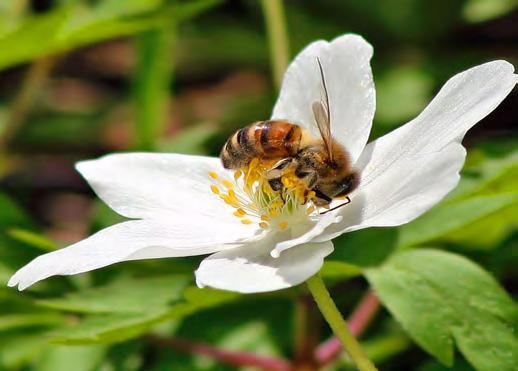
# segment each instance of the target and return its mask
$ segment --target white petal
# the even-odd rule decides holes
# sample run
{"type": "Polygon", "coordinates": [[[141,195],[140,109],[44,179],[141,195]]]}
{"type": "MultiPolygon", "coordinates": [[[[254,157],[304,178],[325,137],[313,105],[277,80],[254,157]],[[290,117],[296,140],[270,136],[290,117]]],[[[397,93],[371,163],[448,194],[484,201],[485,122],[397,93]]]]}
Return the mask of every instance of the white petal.
{"type": "Polygon", "coordinates": [[[323,234],[313,240],[314,242],[332,239],[343,233],[368,227],[395,226],[406,223],[416,218],[431,208],[446,196],[457,184],[460,178],[459,172],[463,165],[466,153],[464,147],[457,143],[451,143],[439,153],[424,154],[412,156],[401,159],[379,176],[357,192],[352,198],[352,203],[338,210],[338,214],[343,217],[342,222],[328,227],[323,234]]]}
{"type": "Polygon", "coordinates": [[[244,293],[250,293],[274,291],[294,286],[303,282],[318,272],[323,264],[323,259],[333,251],[333,246],[331,242],[304,244],[286,251],[278,258],[274,258],[269,254],[275,241],[270,238],[258,242],[233,249],[216,253],[204,259],[195,273],[198,286],[202,287],[207,286],[219,289],[234,291],[244,293]]]}
{"type": "Polygon", "coordinates": [[[375,110],[375,90],[370,66],[370,62],[373,52],[372,46],[359,36],[349,34],[337,38],[330,42],[322,41],[313,42],[302,51],[298,55],[287,69],[283,82],[279,98],[272,113],[272,119],[287,119],[308,129],[314,135],[318,135],[311,108],[312,102],[321,100],[323,96],[321,78],[316,58],[319,57],[323,65],[330,102],[332,134],[348,151],[354,163],[359,156],[368,139],[375,110]]]}
{"type": "Polygon", "coordinates": [[[278,258],[282,252],[292,247],[298,246],[311,241],[316,237],[322,234],[323,231],[330,225],[334,223],[339,223],[342,219],[342,217],[330,212],[320,217],[316,223],[308,230],[296,238],[284,240],[276,244],[274,248],[271,252],[271,257],[278,258]]]}
{"type": "Polygon", "coordinates": [[[123,261],[140,259],[174,257],[207,254],[227,248],[231,248],[240,245],[236,244],[224,245],[222,240],[212,240],[209,235],[200,233],[205,227],[194,223],[188,226],[166,224],[155,221],[138,220],[120,223],[100,231],[88,238],[70,246],[38,257],[15,273],[9,281],[8,286],[18,286],[21,291],[36,282],[55,275],[70,275],[85,272],[123,261]]]}
{"type": "Polygon", "coordinates": [[[119,214],[129,218],[162,218],[164,214],[189,213],[215,216],[230,215],[232,210],[210,191],[210,179],[208,175],[208,171],[225,172],[218,158],[176,154],[150,153],[122,153],[104,156],[96,160],[83,161],[77,164],[77,169],[89,183],[100,198],[119,214]]]}
{"type": "Polygon", "coordinates": [[[505,61],[493,61],[470,69],[455,76],[448,81],[432,101],[419,116],[410,122],[368,145],[357,163],[357,167],[362,169],[362,187],[374,180],[399,160],[405,157],[435,152],[439,151],[452,142],[460,142],[465,134],[470,128],[496,108],[500,103],[511,91],[517,82],[517,76],[513,74],[514,68],[511,64],[505,61]]]}

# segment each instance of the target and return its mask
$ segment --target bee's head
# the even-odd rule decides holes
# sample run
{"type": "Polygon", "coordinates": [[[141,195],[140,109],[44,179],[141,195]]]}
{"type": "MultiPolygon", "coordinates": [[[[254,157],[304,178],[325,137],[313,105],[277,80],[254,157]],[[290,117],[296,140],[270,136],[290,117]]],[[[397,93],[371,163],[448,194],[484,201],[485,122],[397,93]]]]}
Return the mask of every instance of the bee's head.
{"type": "Polygon", "coordinates": [[[348,174],[337,182],[335,184],[335,188],[332,196],[333,198],[340,197],[344,197],[351,193],[355,189],[358,187],[360,179],[358,172],[353,172],[348,174]]]}

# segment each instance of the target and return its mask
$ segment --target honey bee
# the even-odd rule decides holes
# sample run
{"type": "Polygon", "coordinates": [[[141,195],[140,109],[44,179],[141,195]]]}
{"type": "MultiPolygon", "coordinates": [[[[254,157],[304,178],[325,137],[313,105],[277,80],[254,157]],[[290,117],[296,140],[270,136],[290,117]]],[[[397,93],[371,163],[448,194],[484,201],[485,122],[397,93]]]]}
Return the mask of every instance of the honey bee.
{"type": "Polygon", "coordinates": [[[221,152],[220,157],[225,168],[237,170],[246,167],[254,158],[276,161],[272,167],[266,171],[266,178],[274,191],[282,191],[281,177],[289,171],[293,171],[296,176],[304,182],[308,191],[314,191],[313,201],[316,206],[328,207],[332,200],[338,198],[344,198],[348,201],[340,206],[347,204],[351,200],[347,197],[359,184],[360,178],[359,173],[352,168],[349,156],[345,148],[332,137],[331,130],[330,107],[323,67],[319,59],[317,58],[323,90],[323,99],[313,102],[311,107],[316,125],[320,134],[320,138],[314,138],[305,130],[296,124],[283,120],[270,120],[256,122],[237,131],[226,142],[221,152]]]}

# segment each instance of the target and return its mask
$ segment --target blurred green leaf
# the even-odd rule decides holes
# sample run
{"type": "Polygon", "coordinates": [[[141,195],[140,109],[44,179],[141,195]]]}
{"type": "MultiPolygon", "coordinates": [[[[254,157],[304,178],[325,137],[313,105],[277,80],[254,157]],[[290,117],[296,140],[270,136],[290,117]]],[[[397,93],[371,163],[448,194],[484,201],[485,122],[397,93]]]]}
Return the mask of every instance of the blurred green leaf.
{"type": "Polygon", "coordinates": [[[376,120],[385,126],[391,127],[398,126],[402,124],[409,119],[415,117],[426,105],[429,102],[434,84],[433,78],[427,74],[420,66],[400,66],[402,67],[391,68],[385,73],[376,78],[376,120]]]}
{"type": "Polygon", "coordinates": [[[0,331],[10,330],[19,328],[39,326],[45,326],[58,324],[63,322],[64,318],[62,315],[55,313],[29,313],[25,314],[18,314],[4,315],[0,316],[0,331]]]}
{"type": "Polygon", "coordinates": [[[45,236],[41,234],[28,230],[16,228],[12,228],[7,230],[7,235],[13,239],[44,251],[52,251],[58,248],[56,243],[45,236]]]}
{"type": "Polygon", "coordinates": [[[469,151],[465,168],[463,172],[461,180],[455,190],[449,195],[447,199],[465,198],[475,195],[503,193],[516,191],[518,188],[518,152],[515,147],[518,143],[514,142],[513,150],[497,156],[491,155],[485,150],[475,148],[469,151]]]}
{"type": "Polygon", "coordinates": [[[399,252],[381,267],[367,270],[366,276],[383,303],[397,320],[401,322],[404,328],[419,345],[446,365],[452,366],[454,353],[453,340],[468,361],[481,371],[512,371],[518,363],[517,355],[515,351],[518,347],[518,339],[514,332],[518,317],[518,309],[508,295],[489,274],[476,264],[459,255],[436,250],[421,249],[399,252]]]}
{"type": "Polygon", "coordinates": [[[58,298],[42,300],[38,300],[37,304],[49,308],[82,313],[114,313],[118,312],[135,313],[141,313],[149,311],[159,311],[167,308],[168,304],[181,299],[183,290],[190,281],[189,277],[177,275],[164,276],[147,278],[122,278],[108,285],[86,289],[68,294],[62,298],[58,298]]]}
{"type": "Polygon", "coordinates": [[[189,302],[193,303],[199,306],[205,306],[209,307],[225,303],[231,301],[240,297],[238,293],[227,291],[219,290],[208,288],[201,288],[190,286],[185,289],[183,293],[185,300],[189,302]]]}
{"type": "Polygon", "coordinates": [[[160,151],[186,154],[206,154],[205,144],[210,138],[216,134],[218,128],[214,125],[206,124],[195,125],[184,129],[172,138],[163,140],[159,143],[158,148],[160,151]]]}
{"type": "Polygon", "coordinates": [[[335,250],[326,260],[344,262],[359,267],[377,266],[383,262],[386,258],[390,256],[394,249],[398,240],[398,231],[394,228],[369,228],[345,234],[339,237],[334,240],[335,250]]]}
{"type": "Polygon", "coordinates": [[[517,204],[518,200],[518,193],[502,194],[478,196],[457,201],[442,203],[414,221],[400,228],[398,246],[405,247],[419,244],[440,238],[440,237],[474,223],[496,212],[517,204]]]}
{"type": "Polygon", "coordinates": [[[154,28],[168,21],[182,21],[190,18],[217,4],[219,0],[199,0],[169,5],[159,6],[161,1],[153,1],[149,2],[134,0],[130,1],[113,0],[106,2],[98,2],[92,7],[87,7],[82,4],[65,5],[44,14],[36,15],[27,18],[13,30],[0,35],[0,50],[9,50],[9,53],[1,53],[0,58],[0,69],[43,56],[117,37],[130,35],[154,28]]]}
{"type": "Polygon", "coordinates": [[[30,334],[21,335],[17,334],[4,338],[0,344],[0,369],[5,370],[18,369],[25,364],[30,362],[44,351],[47,346],[47,341],[43,332],[35,331],[30,334]]]}
{"type": "Polygon", "coordinates": [[[107,345],[97,344],[96,345],[84,346],[63,346],[57,345],[49,346],[37,363],[35,369],[37,371],[70,371],[73,366],[73,371],[91,371],[98,370],[100,365],[104,358],[108,349],[107,345]]]}
{"type": "Polygon", "coordinates": [[[509,13],[517,8],[517,4],[515,0],[468,0],[464,5],[462,13],[465,20],[469,22],[482,22],[490,20],[509,13]]]}

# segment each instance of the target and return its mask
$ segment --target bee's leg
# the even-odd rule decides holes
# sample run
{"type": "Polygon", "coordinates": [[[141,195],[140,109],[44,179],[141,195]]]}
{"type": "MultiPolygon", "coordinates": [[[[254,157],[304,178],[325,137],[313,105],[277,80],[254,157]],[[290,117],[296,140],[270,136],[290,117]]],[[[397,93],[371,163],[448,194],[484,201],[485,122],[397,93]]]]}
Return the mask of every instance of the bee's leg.
{"type": "Polygon", "coordinates": [[[336,206],[332,208],[320,213],[320,215],[325,214],[331,211],[335,210],[348,204],[352,201],[351,200],[347,195],[346,198],[346,202],[345,202],[342,204],[336,206]]]}
{"type": "Polygon", "coordinates": [[[296,160],[293,158],[284,158],[273,165],[271,169],[266,172],[266,177],[271,188],[275,191],[280,193],[281,197],[283,197],[283,192],[284,186],[282,183],[281,178],[288,169],[295,165],[296,160]]]}
{"type": "Polygon", "coordinates": [[[280,179],[283,174],[291,167],[295,165],[296,160],[293,158],[288,157],[283,159],[279,161],[270,168],[266,173],[266,178],[269,180],[276,179],[280,179]]]}
{"type": "Polygon", "coordinates": [[[295,170],[295,174],[297,177],[305,182],[308,189],[312,189],[315,187],[318,180],[318,175],[316,171],[309,169],[304,169],[298,168],[295,170]]]}

